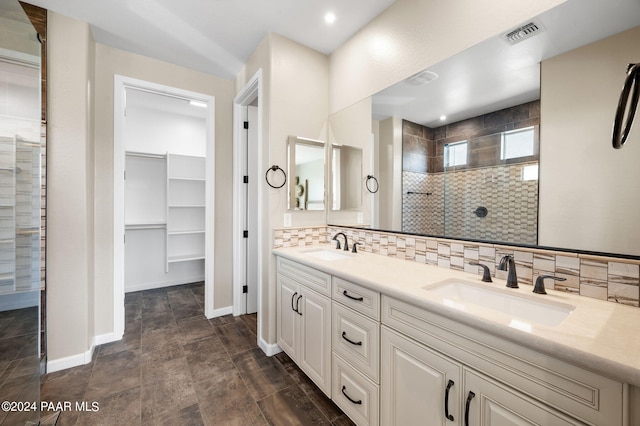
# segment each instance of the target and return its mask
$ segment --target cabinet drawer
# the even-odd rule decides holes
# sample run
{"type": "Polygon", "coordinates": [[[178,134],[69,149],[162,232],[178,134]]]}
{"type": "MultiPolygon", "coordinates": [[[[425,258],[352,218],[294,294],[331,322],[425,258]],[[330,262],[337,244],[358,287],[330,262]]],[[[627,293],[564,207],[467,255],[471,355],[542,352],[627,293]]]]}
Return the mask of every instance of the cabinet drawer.
{"type": "Polygon", "coordinates": [[[330,296],[331,290],[331,276],[325,273],[301,264],[278,256],[277,259],[277,270],[278,274],[284,275],[301,284],[323,295],[330,296]]]}
{"type": "Polygon", "coordinates": [[[380,316],[380,293],[342,279],[337,277],[332,277],[332,298],[337,301],[357,311],[374,319],[379,320],[380,316]]]}
{"type": "Polygon", "coordinates": [[[546,403],[553,407],[592,424],[612,426],[622,425],[623,399],[623,384],[603,376],[487,333],[432,313],[426,310],[383,295],[381,306],[382,323],[464,364],[471,366],[485,374],[546,403]]]}
{"type": "Polygon", "coordinates": [[[333,373],[332,382],[332,399],[349,417],[353,422],[359,426],[366,425],[377,426],[379,423],[379,390],[378,386],[352,367],[338,355],[334,353],[332,369],[333,373]]]}
{"type": "Polygon", "coordinates": [[[379,344],[380,336],[379,323],[373,320],[355,312],[333,301],[333,309],[332,346],[333,350],[374,381],[379,384],[379,344]]]}

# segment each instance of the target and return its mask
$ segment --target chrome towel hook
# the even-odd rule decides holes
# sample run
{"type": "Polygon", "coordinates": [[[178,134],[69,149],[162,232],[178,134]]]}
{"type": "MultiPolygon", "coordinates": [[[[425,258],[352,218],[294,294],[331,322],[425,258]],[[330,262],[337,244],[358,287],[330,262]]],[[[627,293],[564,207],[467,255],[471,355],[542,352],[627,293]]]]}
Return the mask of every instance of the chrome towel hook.
{"type": "Polygon", "coordinates": [[[630,132],[640,96],[640,63],[628,64],[627,74],[620,97],[614,121],[612,145],[616,149],[620,149],[624,144],[630,132]],[[631,96],[631,100],[629,102],[629,96],[631,96]]]}

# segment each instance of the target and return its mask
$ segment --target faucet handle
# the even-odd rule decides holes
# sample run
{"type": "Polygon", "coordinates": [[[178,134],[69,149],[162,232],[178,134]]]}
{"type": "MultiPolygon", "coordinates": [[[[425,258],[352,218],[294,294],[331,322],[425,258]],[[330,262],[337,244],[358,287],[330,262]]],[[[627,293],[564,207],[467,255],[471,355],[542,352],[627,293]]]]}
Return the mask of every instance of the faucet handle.
{"type": "Polygon", "coordinates": [[[537,277],[533,291],[534,293],[541,294],[547,294],[545,288],[544,283],[544,279],[553,279],[557,281],[566,281],[566,278],[558,277],[550,275],[541,275],[537,277]]]}
{"type": "Polygon", "coordinates": [[[335,235],[332,239],[336,241],[336,249],[341,249],[341,245],[339,240],[338,240],[335,235]]]}
{"type": "Polygon", "coordinates": [[[481,281],[486,282],[492,282],[490,271],[488,266],[480,263],[478,262],[469,262],[469,265],[478,266],[482,267],[483,269],[483,276],[481,280],[481,281]]]}
{"type": "Polygon", "coordinates": [[[355,242],[355,240],[352,244],[352,253],[357,253],[357,249],[356,247],[357,245],[361,245],[363,244],[359,242],[355,242]]]}

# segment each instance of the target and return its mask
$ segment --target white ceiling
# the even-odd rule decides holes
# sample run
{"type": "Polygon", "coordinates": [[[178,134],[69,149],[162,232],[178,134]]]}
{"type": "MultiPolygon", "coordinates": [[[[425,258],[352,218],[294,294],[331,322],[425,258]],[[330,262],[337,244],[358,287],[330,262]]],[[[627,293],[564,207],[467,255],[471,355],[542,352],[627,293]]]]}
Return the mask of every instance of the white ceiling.
{"type": "MultiPolygon", "coordinates": [[[[394,116],[431,127],[436,127],[534,100],[539,99],[540,83],[539,63],[543,60],[640,25],[640,0],[570,0],[533,19],[545,28],[540,34],[511,46],[498,35],[427,69],[438,74],[438,78],[426,84],[419,86],[401,82],[376,94],[372,99],[374,119],[379,120],[394,116]],[[438,119],[443,114],[448,118],[443,122],[438,119]]],[[[621,85],[626,70],[621,70],[621,85]]],[[[517,22],[515,28],[528,22],[517,22]]]]}
{"type": "Polygon", "coordinates": [[[328,55],[396,0],[181,0],[27,0],[27,2],[90,24],[96,41],[103,44],[229,79],[234,78],[268,31],[272,31],[328,55]],[[324,23],[324,14],[332,10],[338,18],[331,26],[324,23]]]}

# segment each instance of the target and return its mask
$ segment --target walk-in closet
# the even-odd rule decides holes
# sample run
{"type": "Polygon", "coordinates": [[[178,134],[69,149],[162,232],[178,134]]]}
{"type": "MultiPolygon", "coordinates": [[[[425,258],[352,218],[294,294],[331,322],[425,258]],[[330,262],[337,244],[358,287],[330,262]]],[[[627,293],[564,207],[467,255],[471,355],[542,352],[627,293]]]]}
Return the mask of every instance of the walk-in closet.
{"type": "Polygon", "coordinates": [[[205,277],[204,265],[206,236],[205,224],[206,210],[206,104],[179,97],[127,87],[124,125],[125,153],[125,198],[124,203],[125,225],[125,292],[203,281],[205,277]]]}

